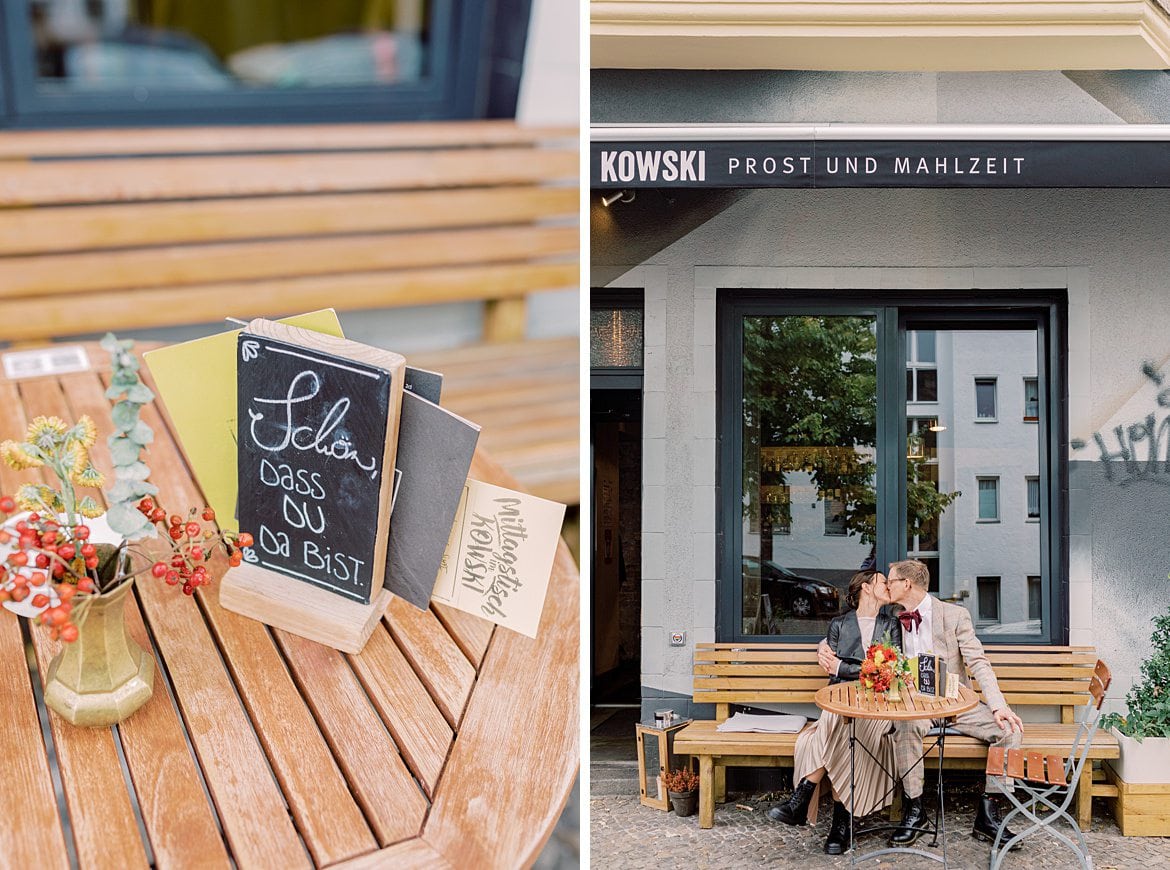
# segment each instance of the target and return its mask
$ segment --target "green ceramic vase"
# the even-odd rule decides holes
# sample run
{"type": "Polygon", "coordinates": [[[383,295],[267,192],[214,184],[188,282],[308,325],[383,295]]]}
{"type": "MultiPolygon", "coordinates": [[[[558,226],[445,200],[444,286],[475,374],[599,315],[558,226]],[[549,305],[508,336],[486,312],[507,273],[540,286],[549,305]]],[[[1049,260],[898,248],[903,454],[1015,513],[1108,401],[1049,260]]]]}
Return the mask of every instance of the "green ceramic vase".
{"type": "Polygon", "coordinates": [[[71,723],[80,726],[109,726],[127,719],[152,696],[155,659],[131,638],[126,628],[124,610],[127,596],[133,586],[133,580],[126,580],[109,592],[96,597],[87,605],[88,611],[80,622],[77,641],[66,644],[50,664],[47,672],[44,695],[47,706],[71,723]]]}

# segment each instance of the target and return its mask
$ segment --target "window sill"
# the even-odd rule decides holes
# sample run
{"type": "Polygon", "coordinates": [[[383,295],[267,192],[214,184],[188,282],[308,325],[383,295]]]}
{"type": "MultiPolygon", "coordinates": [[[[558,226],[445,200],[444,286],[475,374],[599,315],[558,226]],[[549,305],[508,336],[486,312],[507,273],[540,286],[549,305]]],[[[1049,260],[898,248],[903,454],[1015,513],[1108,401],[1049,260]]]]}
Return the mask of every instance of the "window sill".
{"type": "Polygon", "coordinates": [[[1026,517],[1025,520],[1026,523],[1031,523],[1035,524],[1040,522],[1040,517],[1026,517]]]}
{"type": "Polygon", "coordinates": [[[998,518],[977,518],[976,521],[977,524],[997,524],[1002,521],[998,518]]]}
{"type": "Polygon", "coordinates": [[[1024,417],[1023,420],[1024,423],[1029,423],[1036,424],[1040,421],[1038,417],[1024,417]]]}
{"type": "Polygon", "coordinates": [[[988,423],[998,423],[998,418],[989,418],[986,417],[982,418],[976,418],[973,422],[977,424],[988,423]]]}

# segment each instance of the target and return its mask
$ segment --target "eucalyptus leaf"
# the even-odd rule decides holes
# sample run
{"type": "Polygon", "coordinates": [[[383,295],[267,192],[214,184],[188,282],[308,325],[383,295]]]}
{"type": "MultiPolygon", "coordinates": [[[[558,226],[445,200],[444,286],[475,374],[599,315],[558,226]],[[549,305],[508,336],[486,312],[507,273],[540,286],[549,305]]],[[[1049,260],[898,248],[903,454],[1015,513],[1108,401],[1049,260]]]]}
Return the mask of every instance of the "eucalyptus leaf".
{"type": "Polygon", "coordinates": [[[119,437],[110,439],[109,445],[114,466],[129,466],[138,461],[141,446],[129,437],[119,437]]]}
{"type": "Polygon", "coordinates": [[[146,445],[151,444],[154,440],[154,433],[150,426],[145,421],[139,420],[135,426],[128,434],[130,439],[141,445],[146,445]]]}
{"type": "Polygon", "coordinates": [[[144,497],[158,493],[158,487],[146,480],[131,480],[119,479],[105,492],[110,502],[132,502],[136,503],[144,497]]]}
{"type": "Polygon", "coordinates": [[[146,536],[155,529],[147,519],[130,503],[117,503],[111,505],[106,515],[107,522],[111,528],[129,540],[135,540],[146,536]]]}
{"type": "Polygon", "coordinates": [[[155,397],[153,392],[143,384],[139,383],[129,388],[126,395],[127,401],[136,403],[141,405],[150,403],[155,397]]]}
{"type": "Polygon", "coordinates": [[[139,412],[138,407],[131,403],[119,402],[113,406],[111,413],[112,421],[116,429],[120,432],[126,432],[134,428],[138,420],[138,416],[139,412]]]}
{"type": "Polygon", "coordinates": [[[127,466],[120,466],[115,469],[116,476],[119,480],[138,481],[145,481],[150,473],[150,468],[144,463],[139,461],[127,466]]]}

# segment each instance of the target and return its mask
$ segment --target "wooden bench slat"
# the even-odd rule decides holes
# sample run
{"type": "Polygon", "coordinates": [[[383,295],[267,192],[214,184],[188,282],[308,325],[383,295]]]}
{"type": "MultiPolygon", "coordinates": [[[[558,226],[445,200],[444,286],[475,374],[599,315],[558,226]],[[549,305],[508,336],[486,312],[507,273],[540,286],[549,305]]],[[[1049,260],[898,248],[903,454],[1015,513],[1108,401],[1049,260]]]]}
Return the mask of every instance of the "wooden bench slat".
{"type": "Polygon", "coordinates": [[[465,229],[217,244],[0,258],[0,297],[11,298],[45,294],[88,293],[127,288],[174,287],[223,282],[254,281],[280,277],[327,275],[537,259],[573,255],[580,239],[576,227],[519,226],[497,228],[465,229]]]}
{"type": "Polygon", "coordinates": [[[0,778],[0,805],[5,808],[6,822],[0,826],[0,854],[13,867],[37,867],[67,869],[69,864],[45,747],[28,672],[24,667],[25,651],[19,621],[0,614],[0,655],[5,663],[0,669],[0,707],[4,712],[0,719],[0,755],[4,760],[4,773],[0,778]]]}
{"type": "Polygon", "coordinates": [[[347,656],[382,719],[387,725],[406,761],[428,796],[432,796],[455,734],[384,626],[380,625],[375,628],[361,655],[347,656]]]}
{"type": "Polygon", "coordinates": [[[1066,785],[1067,783],[1064,771],[1064,758],[1059,755],[1050,754],[1046,756],[1048,775],[1048,782],[1055,785],[1066,785]]]}
{"type": "Polygon", "coordinates": [[[442,228],[524,224],[560,216],[575,218],[579,192],[573,188],[517,186],[496,188],[438,190],[364,194],[304,195],[239,199],[141,203],[88,206],[40,207],[0,210],[0,255],[28,254],[216,242],[262,238],[307,237],[346,233],[412,231],[442,228]]]}
{"type": "Polygon", "coordinates": [[[1025,759],[1027,775],[1027,779],[1038,782],[1047,782],[1047,778],[1045,772],[1045,758],[1042,753],[1035,751],[1030,751],[1025,754],[1025,759]]]}
{"type": "Polygon", "coordinates": [[[1005,748],[1001,746],[989,746],[987,754],[987,759],[986,772],[988,776],[1003,776],[1005,772],[1005,765],[1006,761],[1005,752],[1005,748]]]}
{"type": "Polygon", "coordinates": [[[72,307],[49,306],[35,298],[7,300],[4,304],[5,317],[0,323],[0,340],[28,340],[74,334],[81,328],[94,332],[110,329],[125,331],[170,325],[217,322],[227,313],[237,317],[276,316],[298,311],[316,310],[324,298],[334,300],[337,307],[348,310],[391,306],[479,300],[575,286],[580,278],[576,262],[469,266],[309,277],[266,281],[139,289],[131,293],[112,291],[74,295],[74,306],[85,306],[86,318],[83,324],[71,316],[72,307]]]}
{"type": "Polygon", "coordinates": [[[347,780],[382,846],[405,840],[417,834],[429,806],[414,780],[390,734],[374,709],[344,655],[324,645],[275,629],[274,634],[302,694],[309,704],[347,780]],[[352,739],[361,734],[361,741],[352,739]]]}
{"type": "Polygon", "coordinates": [[[385,624],[452,728],[457,728],[477,673],[431,610],[422,611],[395,596],[391,601],[383,618],[385,624]]]}
{"type": "Polygon", "coordinates": [[[77,160],[37,163],[0,162],[0,207],[288,194],[509,185],[556,181],[576,183],[580,158],[575,150],[502,147],[431,152],[279,154],[275,155],[174,157],[155,160],[77,160]]]}
{"type": "Polygon", "coordinates": [[[509,120],[480,120],[476,121],[265,126],[207,126],[172,128],[131,128],[43,131],[6,131],[0,134],[0,158],[82,157],[99,155],[182,154],[205,152],[258,152],[425,148],[513,145],[563,141],[577,142],[578,133],[573,127],[521,126],[509,120]]]}
{"type": "Polygon", "coordinates": [[[1006,767],[1007,775],[1012,778],[1021,779],[1025,778],[1025,770],[1024,751],[1021,749],[1009,749],[1007,753],[1007,763],[1006,767]]]}

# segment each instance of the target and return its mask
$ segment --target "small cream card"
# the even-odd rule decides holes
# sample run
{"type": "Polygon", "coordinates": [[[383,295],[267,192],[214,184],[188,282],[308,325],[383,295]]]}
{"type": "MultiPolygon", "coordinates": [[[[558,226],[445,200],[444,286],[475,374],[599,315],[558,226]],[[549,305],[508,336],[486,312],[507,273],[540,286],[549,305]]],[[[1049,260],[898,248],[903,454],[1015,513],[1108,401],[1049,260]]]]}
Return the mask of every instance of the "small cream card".
{"type": "Polygon", "coordinates": [[[542,612],[565,510],[565,505],[468,478],[465,486],[431,599],[483,618],[531,637],[535,637],[542,612]]]}

